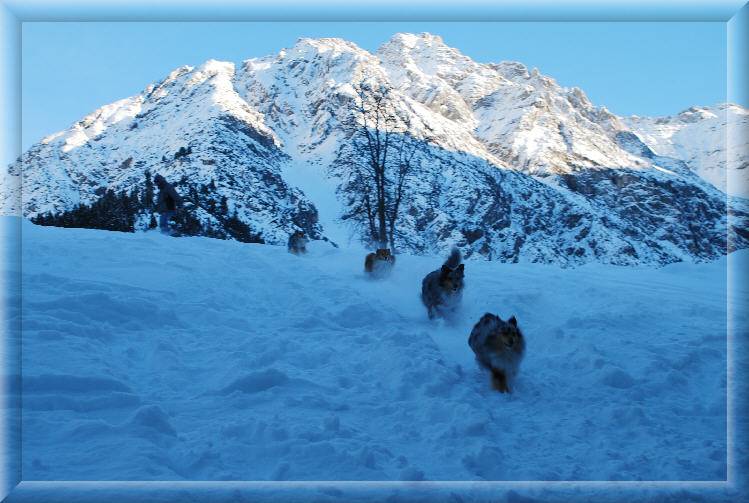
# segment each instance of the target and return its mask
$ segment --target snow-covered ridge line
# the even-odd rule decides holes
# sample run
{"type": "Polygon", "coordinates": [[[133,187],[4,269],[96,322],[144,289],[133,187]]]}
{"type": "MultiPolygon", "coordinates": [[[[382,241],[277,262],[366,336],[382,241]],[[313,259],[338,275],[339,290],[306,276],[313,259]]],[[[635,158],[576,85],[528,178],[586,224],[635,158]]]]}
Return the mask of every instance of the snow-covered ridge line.
{"type": "MultiPolygon", "coordinates": [[[[746,136],[735,134],[726,142],[726,129],[740,130],[749,124],[747,111],[733,105],[691,109],[673,118],[620,117],[592,104],[580,88],[562,88],[551,78],[516,62],[477,63],[433,34],[396,34],[373,54],[342,38],[299,39],[294,46],[274,55],[245,60],[239,65],[211,60],[198,67],[180,67],[138,95],[102,107],[64,131],[44,138],[1,176],[23,179],[23,207],[15,207],[19,195],[7,190],[0,194],[0,211],[32,216],[94,200],[101,188],[128,189],[140,182],[146,169],[173,178],[187,178],[206,185],[212,179],[238,215],[271,242],[282,242],[293,229],[317,229],[340,240],[361,238],[361,230],[340,222],[348,195],[342,184],[348,168],[340,157],[340,147],[349,140],[345,124],[354,84],[365,80],[390,87],[397,115],[410,123],[409,135],[424,141],[417,156],[418,172],[411,186],[399,240],[403,249],[418,253],[442,252],[455,243],[467,253],[502,260],[527,260],[573,264],[595,261],[629,264],[713,259],[725,253],[728,234],[738,249],[747,246],[747,235],[728,228],[725,216],[725,188],[747,185],[725,181],[746,176],[746,136]],[[174,154],[189,145],[192,153],[179,158],[174,154]]],[[[736,212],[739,225],[745,226],[745,207],[740,204],[736,212]]]]}

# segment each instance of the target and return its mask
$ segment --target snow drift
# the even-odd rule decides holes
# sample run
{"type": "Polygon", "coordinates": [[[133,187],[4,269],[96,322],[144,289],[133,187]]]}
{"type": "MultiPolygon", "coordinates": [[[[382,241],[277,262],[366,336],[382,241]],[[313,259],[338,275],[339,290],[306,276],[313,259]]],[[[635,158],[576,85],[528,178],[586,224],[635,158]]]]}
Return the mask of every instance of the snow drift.
{"type": "MultiPolygon", "coordinates": [[[[465,293],[459,318],[450,324],[429,321],[418,296],[422,277],[445,258],[401,255],[389,280],[371,282],[362,274],[364,251],[338,249],[316,240],[307,256],[295,257],[280,247],[201,238],[169,238],[156,233],[128,233],[39,227],[23,223],[23,356],[23,480],[724,480],[726,469],[726,259],[706,264],[673,264],[659,269],[591,264],[573,269],[537,264],[467,260],[465,293]],[[477,366],[467,342],[472,325],[487,311],[517,318],[528,345],[513,395],[502,395],[491,389],[488,374],[477,366]]],[[[746,264],[746,251],[731,255],[746,264]]]]}

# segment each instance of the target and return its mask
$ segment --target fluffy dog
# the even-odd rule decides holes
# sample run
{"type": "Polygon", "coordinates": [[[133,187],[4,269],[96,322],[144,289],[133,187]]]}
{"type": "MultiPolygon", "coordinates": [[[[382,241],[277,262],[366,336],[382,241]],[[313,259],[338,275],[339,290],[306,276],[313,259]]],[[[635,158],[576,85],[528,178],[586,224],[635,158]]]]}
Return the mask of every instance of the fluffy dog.
{"type": "Polygon", "coordinates": [[[298,230],[291,234],[288,241],[288,250],[290,253],[298,255],[307,253],[306,246],[309,241],[304,232],[304,231],[298,230]]]}
{"type": "Polygon", "coordinates": [[[376,252],[368,254],[365,259],[365,271],[375,278],[381,278],[389,275],[395,263],[395,256],[391,253],[390,249],[385,249],[381,248],[376,250],[376,252]]]}
{"type": "Polygon", "coordinates": [[[461,302],[464,285],[464,266],[461,254],[457,248],[453,248],[450,255],[441,268],[428,274],[423,280],[421,298],[428,311],[429,318],[433,319],[436,315],[444,317],[453,314],[461,302]]]}
{"type": "Polygon", "coordinates": [[[502,393],[511,391],[510,384],[517,374],[519,366],[524,354],[525,346],[523,335],[518,327],[516,318],[512,316],[508,321],[503,321],[500,317],[487,312],[474,326],[469,337],[469,345],[474,352],[477,360],[481,365],[491,371],[493,387],[502,393]]]}

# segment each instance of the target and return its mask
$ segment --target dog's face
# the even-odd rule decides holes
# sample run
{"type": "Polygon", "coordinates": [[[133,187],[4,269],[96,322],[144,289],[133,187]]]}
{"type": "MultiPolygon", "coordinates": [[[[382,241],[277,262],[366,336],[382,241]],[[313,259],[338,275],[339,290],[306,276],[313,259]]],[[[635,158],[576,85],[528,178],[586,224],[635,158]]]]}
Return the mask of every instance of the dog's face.
{"type": "Polygon", "coordinates": [[[463,288],[464,278],[464,264],[460,264],[454,269],[444,265],[442,266],[440,276],[440,286],[444,289],[451,293],[459,292],[463,288]]]}
{"type": "Polygon", "coordinates": [[[377,249],[376,251],[376,255],[378,259],[383,260],[388,260],[391,255],[391,253],[389,249],[377,249]]]}
{"type": "Polygon", "coordinates": [[[506,322],[502,321],[501,319],[497,318],[498,323],[492,338],[491,337],[492,345],[496,351],[503,351],[510,350],[519,351],[522,345],[522,334],[518,327],[516,318],[513,316],[506,322]]]}
{"type": "Polygon", "coordinates": [[[294,232],[293,238],[295,242],[301,244],[305,243],[307,239],[304,231],[299,230],[294,232]]]}

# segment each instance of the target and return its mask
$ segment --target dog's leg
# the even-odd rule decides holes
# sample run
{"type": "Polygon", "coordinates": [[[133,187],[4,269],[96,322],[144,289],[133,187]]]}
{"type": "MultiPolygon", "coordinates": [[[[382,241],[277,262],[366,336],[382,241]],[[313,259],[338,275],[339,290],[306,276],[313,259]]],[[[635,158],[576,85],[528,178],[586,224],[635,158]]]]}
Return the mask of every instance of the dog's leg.
{"type": "Polygon", "coordinates": [[[510,392],[507,382],[507,378],[503,371],[494,369],[492,369],[492,384],[493,388],[501,392],[501,393],[510,392]]]}

